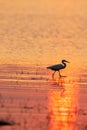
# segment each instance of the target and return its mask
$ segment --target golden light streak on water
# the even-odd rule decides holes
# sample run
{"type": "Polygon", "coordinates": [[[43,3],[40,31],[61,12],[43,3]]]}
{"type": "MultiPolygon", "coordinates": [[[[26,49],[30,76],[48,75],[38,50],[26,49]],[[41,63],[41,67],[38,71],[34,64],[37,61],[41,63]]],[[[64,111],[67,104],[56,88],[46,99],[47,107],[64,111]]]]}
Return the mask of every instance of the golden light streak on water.
{"type": "Polygon", "coordinates": [[[78,94],[76,89],[73,84],[64,84],[63,79],[62,82],[62,86],[58,86],[60,85],[56,86],[58,87],[58,91],[57,89],[55,90],[50,90],[49,93],[49,111],[51,112],[50,115],[51,121],[49,130],[76,130],[76,126],[77,116],[76,114],[78,94]]]}

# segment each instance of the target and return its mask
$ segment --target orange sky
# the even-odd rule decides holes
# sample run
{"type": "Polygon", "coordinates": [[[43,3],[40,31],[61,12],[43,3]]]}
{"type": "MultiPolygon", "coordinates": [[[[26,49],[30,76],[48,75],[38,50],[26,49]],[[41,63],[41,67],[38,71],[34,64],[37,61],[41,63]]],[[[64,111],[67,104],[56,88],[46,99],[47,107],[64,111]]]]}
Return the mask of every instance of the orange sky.
{"type": "Polygon", "coordinates": [[[55,13],[59,14],[57,13],[61,14],[65,13],[67,14],[71,13],[69,14],[73,13],[75,14],[82,13],[86,13],[87,9],[87,1],[85,0],[0,0],[0,11],[2,12],[6,12],[4,13],[9,12],[9,13],[16,12],[21,12],[36,13],[41,13],[45,14],[50,13],[56,14],[55,13]]]}

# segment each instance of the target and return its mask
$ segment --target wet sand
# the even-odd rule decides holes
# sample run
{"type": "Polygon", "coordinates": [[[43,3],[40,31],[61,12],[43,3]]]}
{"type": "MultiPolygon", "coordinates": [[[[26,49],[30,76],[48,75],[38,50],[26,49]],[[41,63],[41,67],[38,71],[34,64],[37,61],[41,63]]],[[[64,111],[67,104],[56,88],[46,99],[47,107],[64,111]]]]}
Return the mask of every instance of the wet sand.
{"type": "Polygon", "coordinates": [[[66,77],[58,78],[58,75],[55,75],[54,81],[51,77],[51,72],[47,71],[45,67],[25,67],[18,65],[1,65],[0,68],[0,121],[11,123],[13,125],[5,125],[1,122],[0,125],[0,129],[3,130],[35,130],[86,130],[87,128],[87,105],[86,101],[87,95],[87,87],[86,89],[87,84],[86,80],[87,76],[81,75],[80,76],[80,77],[69,75],[66,77]]]}

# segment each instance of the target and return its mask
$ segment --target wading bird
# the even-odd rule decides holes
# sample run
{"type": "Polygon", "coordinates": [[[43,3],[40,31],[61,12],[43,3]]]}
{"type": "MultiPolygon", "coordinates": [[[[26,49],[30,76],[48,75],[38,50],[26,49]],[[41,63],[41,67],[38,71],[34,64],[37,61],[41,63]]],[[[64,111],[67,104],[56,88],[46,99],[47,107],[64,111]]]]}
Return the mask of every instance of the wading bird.
{"type": "Polygon", "coordinates": [[[60,70],[65,68],[66,67],[66,63],[64,62],[71,63],[65,60],[62,60],[62,64],[57,64],[52,66],[48,66],[47,69],[50,69],[54,71],[53,75],[52,73],[52,78],[54,78],[54,75],[57,70],[59,73],[59,77],[61,77],[60,70]]]}

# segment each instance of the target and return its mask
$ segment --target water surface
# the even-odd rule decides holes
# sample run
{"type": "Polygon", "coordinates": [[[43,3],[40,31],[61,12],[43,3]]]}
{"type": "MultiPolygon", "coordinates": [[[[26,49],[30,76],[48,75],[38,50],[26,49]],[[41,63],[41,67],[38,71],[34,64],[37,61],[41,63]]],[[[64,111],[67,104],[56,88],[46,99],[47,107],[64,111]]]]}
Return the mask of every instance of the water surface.
{"type": "Polygon", "coordinates": [[[33,129],[40,130],[78,130],[87,129],[87,105],[86,101],[87,97],[86,92],[87,94],[87,68],[86,70],[87,64],[87,27],[86,29],[87,18],[83,16],[79,15],[73,16],[66,16],[40,15],[29,15],[7,14],[8,15],[1,14],[0,17],[0,78],[0,121],[6,121],[14,124],[9,126],[3,125],[5,126],[0,126],[2,130],[35,130],[33,129]],[[62,59],[70,60],[70,65],[69,63],[65,69],[60,72],[66,77],[59,78],[57,72],[53,80],[51,76],[53,71],[45,69],[49,65],[60,63],[62,59]]]}
{"type": "Polygon", "coordinates": [[[0,120],[8,121],[14,124],[15,125],[9,126],[4,126],[0,128],[10,130],[16,129],[19,130],[34,130],[32,129],[41,130],[77,130],[81,130],[86,128],[87,124],[86,125],[87,117],[87,110],[86,97],[87,99],[86,93],[87,89],[86,87],[87,83],[86,80],[87,77],[83,75],[75,76],[67,75],[69,76],[65,77],[58,78],[58,74],[55,74],[55,79],[52,79],[50,74],[52,73],[48,71],[43,67],[28,67],[17,65],[2,65],[0,70],[0,120]]]}

